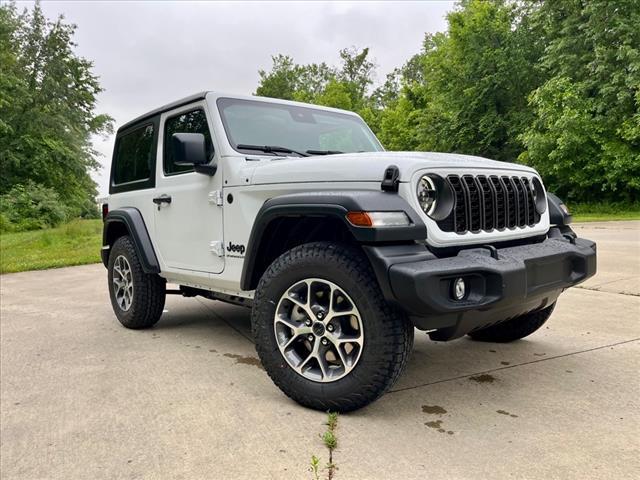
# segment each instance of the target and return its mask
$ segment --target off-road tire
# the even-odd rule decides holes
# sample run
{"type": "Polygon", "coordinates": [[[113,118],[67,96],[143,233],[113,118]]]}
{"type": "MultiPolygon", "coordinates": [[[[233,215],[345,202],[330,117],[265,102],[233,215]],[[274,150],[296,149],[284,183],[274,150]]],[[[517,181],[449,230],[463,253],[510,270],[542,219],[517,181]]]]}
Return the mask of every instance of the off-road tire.
{"type": "Polygon", "coordinates": [[[110,251],[108,269],[108,284],[112,306],[117,318],[124,327],[131,329],[143,329],[151,327],[157,323],[163,311],[166,297],[166,280],[156,274],[147,274],[143,270],[134,245],[129,236],[122,236],[116,240],[110,251]],[[114,264],[118,256],[124,256],[128,262],[131,268],[133,283],[133,296],[130,308],[126,311],[121,308],[116,299],[113,280],[114,270],[114,264]]]}
{"type": "Polygon", "coordinates": [[[316,242],[302,245],[285,252],[270,265],[262,277],[256,290],[252,313],[252,329],[257,352],[266,371],[276,385],[287,395],[300,404],[317,410],[346,412],[361,408],[380,397],[394,384],[405,368],[413,345],[414,329],[404,314],[386,303],[367,259],[361,250],[347,245],[324,242],[316,242]],[[363,325],[364,345],[358,362],[350,373],[340,379],[327,383],[316,382],[300,375],[286,361],[279,350],[274,331],[274,317],[279,299],[291,285],[309,277],[324,279],[334,283],[344,290],[353,301],[360,313],[363,325]]]}
{"type": "Polygon", "coordinates": [[[555,307],[555,302],[551,305],[543,309],[525,314],[495,325],[468,334],[472,339],[485,342],[506,343],[521,339],[533,333],[542,327],[551,315],[555,307]]]}

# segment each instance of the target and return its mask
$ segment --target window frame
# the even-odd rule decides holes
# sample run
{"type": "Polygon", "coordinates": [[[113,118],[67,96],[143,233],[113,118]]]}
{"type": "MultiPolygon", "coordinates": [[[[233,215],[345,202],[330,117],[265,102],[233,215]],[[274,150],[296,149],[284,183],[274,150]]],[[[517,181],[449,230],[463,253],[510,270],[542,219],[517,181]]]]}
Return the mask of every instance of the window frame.
{"type": "Polygon", "coordinates": [[[154,188],[156,183],[156,171],[159,122],[159,115],[144,120],[138,123],[129,126],[125,129],[117,132],[112,157],[109,187],[109,194],[119,193],[154,188]],[[151,162],[149,166],[150,170],[148,178],[119,183],[115,183],[115,177],[118,159],[117,154],[121,139],[137,130],[149,127],[150,125],[153,129],[152,144],[151,148],[152,158],[151,162]]]}
{"type": "Polygon", "coordinates": [[[165,135],[167,128],[167,123],[173,119],[199,110],[204,114],[212,149],[211,155],[209,162],[210,164],[215,156],[216,150],[212,131],[204,104],[200,103],[193,105],[187,105],[180,107],[180,111],[174,113],[164,112],[166,116],[163,120],[162,125],[162,157],[161,161],[162,167],[162,175],[165,177],[172,177],[196,172],[194,167],[188,170],[173,172],[167,172],[166,167],[166,151],[170,146],[165,135]]]}

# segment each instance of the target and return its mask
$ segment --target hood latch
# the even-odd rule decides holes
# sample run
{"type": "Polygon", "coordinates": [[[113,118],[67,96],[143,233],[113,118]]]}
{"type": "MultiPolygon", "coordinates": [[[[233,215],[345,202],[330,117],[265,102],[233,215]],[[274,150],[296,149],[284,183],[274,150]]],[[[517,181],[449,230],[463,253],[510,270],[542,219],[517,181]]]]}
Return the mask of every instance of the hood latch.
{"type": "Polygon", "coordinates": [[[395,165],[389,165],[385,170],[382,182],[381,183],[381,188],[383,191],[394,192],[398,192],[399,181],[400,173],[399,168],[395,165]]]}

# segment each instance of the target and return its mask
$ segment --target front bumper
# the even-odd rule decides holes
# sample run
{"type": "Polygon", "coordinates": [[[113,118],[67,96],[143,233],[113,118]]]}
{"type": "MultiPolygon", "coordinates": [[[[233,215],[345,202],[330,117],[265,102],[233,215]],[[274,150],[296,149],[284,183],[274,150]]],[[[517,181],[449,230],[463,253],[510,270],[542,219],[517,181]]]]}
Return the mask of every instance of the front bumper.
{"type": "Polygon", "coordinates": [[[430,334],[434,339],[447,340],[459,337],[472,331],[552,304],[563,290],[582,282],[596,273],[596,246],[594,242],[569,235],[563,236],[557,228],[552,228],[545,240],[538,243],[502,248],[484,247],[461,250],[454,256],[439,258],[424,249],[415,256],[416,250],[411,254],[409,247],[368,247],[367,251],[386,298],[405,310],[417,328],[434,331],[430,334]],[[453,300],[452,283],[459,276],[465,280],[467,293],[462,300],[453,300]]]}

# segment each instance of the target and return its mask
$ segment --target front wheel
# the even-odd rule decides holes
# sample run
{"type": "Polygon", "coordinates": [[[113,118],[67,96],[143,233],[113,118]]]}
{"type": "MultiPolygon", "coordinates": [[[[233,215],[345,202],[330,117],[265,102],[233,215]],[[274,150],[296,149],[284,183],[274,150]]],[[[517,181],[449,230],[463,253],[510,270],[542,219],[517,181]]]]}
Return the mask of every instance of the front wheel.
{"type": "Polygon", "coordinates": [[[506,343],[521,339],[533,333],[542,327],[551,315],[555,307],[555,303],[543,309],[525,314],[486,328],[468,334],[472,339],[480,341],[502,343],[506,343]]]}
{"type": "Polygon", "coordinates": [[[347,411],[358,409],[375,400],[391,387],[405,367],[413,342],[413,327],[404,315],[387,304],[381,292],[365,256],[356,248],[324,242],[318,242],[299,246],[285,253],[273,262],[263,276],[256,291],[252,316],[252,327],[258,354],[267,372],[277,386],[287,395],[302,405],[320,410],[347,411]]]}

